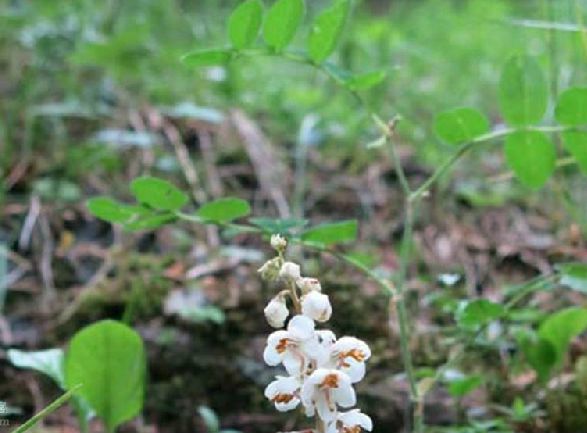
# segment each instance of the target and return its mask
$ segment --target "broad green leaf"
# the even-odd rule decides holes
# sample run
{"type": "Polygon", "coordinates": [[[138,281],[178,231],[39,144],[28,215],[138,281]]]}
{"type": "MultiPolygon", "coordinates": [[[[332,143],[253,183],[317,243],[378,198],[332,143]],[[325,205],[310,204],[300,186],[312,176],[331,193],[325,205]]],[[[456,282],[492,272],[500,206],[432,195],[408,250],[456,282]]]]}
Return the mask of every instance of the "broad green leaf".
{"type": "Polygon", "coordinates": [[[582,172],[587,175],[587,132],[581,131],[566,131],[562,133],[564,148],[573,156],[582,172]]]}
{"type": "Polygon", "coordinates": [[[358,224],[356,220],[349,220],[340,222],[323,224],[306,230],[301,236],[301,239],[305,242],[323,245],[326,246],[339,243],[356,241],[358,229],[358,224]]]}
{"type": "Polygon", "coordinates": [[[268,11],[266,15],[263,27],[263,35],[267,44],[276,51],[279,52],[288,46],[294,37],[303,17],[305,10],[304,0],[277,0],[268,11]]]}
{"type": "Polygon", "coordinates": [[[302,228],[308,224],[308,220],[291,218],[282,219],[264,218],[259,217],[257,218],[250,218],[249,222],[263,230],[265,232],[271,234],[286,234],[290,233],[293,229],[302,228]]]}
{"type": "Polygon", "coordinates": [[[541,338],[532,339],[530,338],[524,338],[520,343],[521,348],[528,362],[538,374],[540,380],[545,381],[547,380],[553,367],[557,364],[557,351],[555,346],[548,340],[541,338]]]}
{"type": "Polygon", "coordinates": [[[555,110],[555,116],[558,122],[564,125],[574,126],[587,125],[587,88],[581,88],[577,87],[566,90],[559,97],[555,110]]]}
{"type": "Polygon", "coordinates": [[[48,376],[56,382],[60,387],[64,388],[63,360],[64,356],[62,349],[51,349],[42,351],[28,352],[22,351],[15,349],[10,349],[7,353],[9,361],[16,367],[30,369],[40,372],[48,376]]]}
{"type": "Polygon", "coordinates": [[[459,326],[467,328],[475,328],[489,323],[499,318],[506,312],[502,305],[494,303],[485,299],[479,299],[463,303],[457,311],[456,316],[456,320],[459,326]]]}
{"type": "Polygon", "coordinates": [[[471,108],[459,108],[441,113],[436,117],[435,124],[435,130],[439,137],[451,144],[460,144],[471,140],[488,132],[490,127],[489,122],[485,116],[480,112],[471,108]]]}
{"type": "Polygon", "coordinates": [[[150,214],[138,215],[134,218],[126,223],[123,224],[124,228],[131,231],[147,230],[151,230],[155,229],[175,220],[177,216],[170,214],[154,214],[150,214]]]}
{"type": "Polygon", "coordinates": [[[202,205],[197,211],[196,215],[205,221],[217,223],[226,223],[235,220],[235,219],[249,215],[251,211],[250,206],[245,200],[234,198],[222,198],[202,205]]]}
{"type": "Polygon", "coordinates": [[[145,355],[143,343],[139,335],[132,329],[122,323],[110,320],[104,320],[84,328],[73,337],[65,358],[65,385],[70,389],[79,383],[83,384],[79,391],[105,423],[109,432],[113,432],[118,425],[136,416],[142,409],[144,397],[145,365],[145,355]]]}
{"type": "Polygon", "coordinates": [[[538,332],[539,337],[552,343],[556,350],[556,356],[557,362],[561,362],[566,353],[571,340],[583,332],[587,329],[587,309],[579,307],[571,307],[557,312],[548,317],[541,325],[538,332]]]}
{"type": "Polygon", "coordinates": [[[566,264],[562,264],[557,267],[558,270],[561,275],[560,282],[561,284],[579,292],[587,293],[587,264],[581,263],[568,263],[566,264]]]}
{"type": "Polygon", "coordinates": [[[261,25],[263,13],[263,5],[261,0],[246,0],[239,5],[232,13],[228,21],[228,30],[229,38],[233,46],[237,49],[241,49],[249,47],[255,42],[261,25]]]}
{"type": "Polygon", "coordinates": [[[548,137],[543,133],[538,131],[519,131],[511,134],[506,138],[504,150],[507,163],[523,184],[536,189],[542,187],[555,170],[556,155],[555,147],[548,137]]]}
{"type": "Polygon", "coordinates": [[[344,80],[345,85],[352,90],[367,90],[379,84],[384,81],[387,75],[385,71],[378,70],[354,75],[352,75],[344,80]]]}
{"type": "Polygon", "coordinates": [[[337,0],[334,5],[327,9],[317,16],[312,26],[308,41],[308,51],[311,59],[316,63],[322,63],[325,59],[329,57],[336,48],[344,26],[350,7],[350,0],[337,0]]]}
{"type": "Polygon", "coordinates": [[[508,61],[503,69],[499,86],[499,101],[502,114],[507,123],[517,126],[530,124],[539,122],[544,117],[548,102],[548,87],[544,75],[540,66],[533,58],[525,56],[515,56],[508,61]]]}
{"type": "Polygon", "coordinates": [[[96,197],[88,200],[87,204],[88,210],[95,216],[100,219],[113,223],[125,223],[135,217],[140,210],[135,206],[131,206],[120,203],[108,197],[96,197]]]}
{"type": "Polygon", "coordinates": [[[152,208],[162,210],[168,210],[172,211],[177,210],[184,206],[188,201],[188,196],[168,181],[154,177],[144,176],[133,180],[130,186],[131,191],[136,198],[140,203],[145,204],[152,208]]]}
{"type": "Polygon", "coordinates": [[[224,49],[210,49],[208,50],[197,50],[186,54],[181,57],[182,63],[190,67],[222,66],[228,62],[232,57],[231,51],[224,49]]]}
{"type": "Polygon", "coordinates": [[[465,396],[473,391],[479,387],[483,382],[483,377],[476,375],[472,375],[454,380],[449,383],[448,390],[451,396],[460,398],[465,396]]]}

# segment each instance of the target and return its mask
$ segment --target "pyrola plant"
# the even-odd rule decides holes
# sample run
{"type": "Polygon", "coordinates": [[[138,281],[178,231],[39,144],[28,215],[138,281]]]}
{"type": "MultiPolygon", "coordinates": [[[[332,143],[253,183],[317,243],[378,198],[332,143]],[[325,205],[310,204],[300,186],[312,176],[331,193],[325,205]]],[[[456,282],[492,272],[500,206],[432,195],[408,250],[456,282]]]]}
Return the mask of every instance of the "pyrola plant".
{"type": "Polygon", "coordinates": [[[271,366],[283,365],[286,374],[277,377],[265,388],[265,395],[275,406],[278,411],[290,411],[302,405],[306,416],[315,418],[315,429],[303,430],[309,433],[359,433],[363,430],[372,431],[371,418],[357,409],[349,409],[356,405],[356,394],[352,385],[362,380],[365,374],[365,363],[372,353],[366,343],[356,338],[345,336],[338,339],[332,331],[325,329],[316,329],[316,323],[328,322],[333,312],[328,295],[322,293],[320,280],[302,276],[300,265],[285,260],[286,240],[278,234],[271,237],[271,245],[279,254],[265,263],[258,271],[265,281],[277,284],[282,289],[266,306],[264,313],[269,325],[279,329],[269,335],[263,356],[266,363],[271,366]],[[292,315],[285,329],[283,329],[290,314],[292,315]]]}

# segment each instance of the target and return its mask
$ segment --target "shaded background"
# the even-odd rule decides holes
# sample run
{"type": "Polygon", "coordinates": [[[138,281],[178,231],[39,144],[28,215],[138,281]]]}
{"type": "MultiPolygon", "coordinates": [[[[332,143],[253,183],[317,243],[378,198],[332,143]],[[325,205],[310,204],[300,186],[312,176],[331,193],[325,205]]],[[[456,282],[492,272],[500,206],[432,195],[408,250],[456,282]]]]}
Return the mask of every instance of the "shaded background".
{"type": "MultiPolygon", "coordinates": [[[[8,250],[0,308],[0,344],[30,350],[63,346],[79,327],[105,317],[122,319],[136,327],[148,345],[150,378],[144,417],[126,426],[127,431],[172,432],[205,432],[196,408],[203,404],[216,410],[224,426],[248,432],[272,432],[295,427],[295,414],[280,415],[263,399],[262,390],[276,372],[263,365],[261,354],[268,329],[261,312],[273,289],[262,285],[254,271],[271,254],[262,239],[244,234],[228,240],[215,230],[175,223],[154,233],[127,233],[91,217],[84,206],[85,199],[99,194],[129,200],[128,183],[142,173],[167,178],[191,193],[193,204],[232,194],[250,201],[255,216],[304,217],[315,223],[352,217],[361,220],[361,243],[356,248],[385,276],[396,270],[398,236],[401,231],[401,193],[385,151],[364,146],[377,135],[368,118],[351,97],[313,70],[276,59],[241,59],[225,67],[192,71],[178,61],[189,50],[225,44],[224,23],[235,1],[126,0],[41,2],[12,0],[0,4],[0,240],[8,250]]],[[[475,106],[488,113],[494,125],[498,125],[496,86],[502,65],[512,53],[535,54],[547,70],[554,95],[568,86],[586,84],[587,39],[580,33],[530,28],[515,20],[543,20],[578,24],[587,18],[585,1],[424,0],[358,2],[335,60],[352,71],[386,70],[389,78],[367,97],[382,116],[403,115],[399,130],[401,157],[412,183],[420,183],[453,149],[436,138],[432,126],[435,113],[457,106],[475,106]]],[[[441,365],[450,349],[450,320],[437,300],[481,295],[499,299],[505,286],[546,272],[559,260],[586,260],[587,189],[575,166],[564,166],[541,192],[530,193],[509,176],[498,145],[488,144],[460,164],[454,177],[444,180],[425,205],[415,238],[419,259],[410,266],[410,303],[418,312],[413,348],[418,367],[441,365]],[[447,274],[459,276],[456,285],[443,287],[447,274]]],[[[333,327],[338,334],[356,335],[369,342],[374,351],[366,381],[358,388],[360,405],[376,419],[376,432],[400,432],[406,393],[394,325],[387,326],[387,299],[372,285],[331,258],[305,254],[304,272],[320,278],[334,305],[333,327]]],[[[13,369],[0,348],[0,399],[21,410],[15,422],[44,406],[59,390],[40,375],[13,369]]],[[[576,432],[585,408],[574,401],[544,403],[552,425],[531,427],[576,432]]],[[[441,388],[430,398],[429,421],[440,425],[459,422],[455,404],[441,388]]],[[[488,410],[487,400],[510,405],[515,392],[494,383],[465,405],[488,410]]],[[[471,355],[470,364],[482,363],[489,375],[507,367],[507,360],[492,350],[471,355]]],[[[75,421],[66,409],[49,418],[47,431],[75,431],[75,421]]],[[[308,11],[311,16],[329,2],[313,1],[308,11]]]]}

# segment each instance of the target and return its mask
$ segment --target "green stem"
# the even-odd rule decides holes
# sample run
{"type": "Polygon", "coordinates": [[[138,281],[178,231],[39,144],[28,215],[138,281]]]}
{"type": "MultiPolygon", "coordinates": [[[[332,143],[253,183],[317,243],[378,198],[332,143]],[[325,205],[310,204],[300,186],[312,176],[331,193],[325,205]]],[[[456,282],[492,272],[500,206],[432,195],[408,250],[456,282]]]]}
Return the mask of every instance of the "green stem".
{"type": "Polygon", "coordinates": [[[61,396],[55,400],[50,404],[19,427],[12,431],[12,433],[23,433],[27,431],[31,428],[41,419],[45,417],[60,407],[67,402],[82,385],[78,384],[61,396]]]}

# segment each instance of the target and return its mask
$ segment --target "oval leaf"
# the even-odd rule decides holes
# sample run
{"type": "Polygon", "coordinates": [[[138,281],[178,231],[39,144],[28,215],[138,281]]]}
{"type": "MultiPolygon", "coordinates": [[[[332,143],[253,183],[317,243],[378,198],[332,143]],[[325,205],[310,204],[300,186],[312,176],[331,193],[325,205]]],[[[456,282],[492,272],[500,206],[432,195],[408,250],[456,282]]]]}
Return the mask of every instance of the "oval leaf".
{"type": "Polygon", "coordinates": [[[130,188],[133,194],[139,202],[145,204],[154,209],[167,210],[177,210],[184,206],[188,201],[188,196],[168,181],[158,178],[145,176],[136,179],[132,181],[130,188]]]}
{"type": "Polygon", "coordinates": [[[263,31],[264,38],[267,44],[277,52],[282,51],[291,41],[295,35],[304,14],[305,5],[303,0],[277,0],[269,10],[266,16],[263,31]]]}
{"type": "Polygon", "coordinates": [[[465,396],[473,391],[483,384],[483,377],[476,375],[466,377],[453,380],[449,383],[448,390],[451,396],[461,398],[465,396]]]}
{"type": "Polygon", "coordinates": [[[557,312],[548,317],[541,325],[538,332],[538,336],[542,339],[549,341],[553,345],[556,350],[556,355],[557,363],[562,361],[568,349],[571,340],[579,335],[587,329],[587,308],[571,307],[557,312]]]}
{"type": "Polygon", "coordinates": [[[250,206],[245,200],[234,198],[223,198],[205,204],[197,210],[196,215],[207,222],[225,223],[249,215],[251,211],[250,206]]]}
{"type": "Polygon", "coordinates": [[[489,131],[489,122],[485,116],[480,112],[472,108],[459,108],[441,113],[436,117],[435,124],[435,130],[439,137],[451,144],[458,144],[466,142],[486,133],[489,131]]]}
{"type": "Polygon", "coordinates": [[[566,131],[562,133],[564,147],[575,159],[581,171],[587,175],[587,132],[581,131],[566,131]]]}
{"type": "Polygon", "coordinates": [[[130,220],[136,215],[138,210],[136,207],[123,204],[115,201],[108,197],[96,197],[88,200],[87,204],[88,210],[95,216],[100,219],[113,223],[124,223],[130,220]]]}
{"type": "Polygon", "coordinates": [[[209,50],[199,50],[188,53],[181,57],[182,63],[190,67],[200,67],[224,65],[226,63],[232,58],[232,54],[229,50],[219,49],[211,49],[209,50]]]}
{"type": "Polygon", "coordinates": [[[574,126],[587,125],[587,88],[577,88],[579,87],[566,90],[559,97],[555,111],[555,116],[558,122],[564,125],[574,126]]]}
{"type": "Polygon", "coordinates": [[[499,102],[504,119],[511,125],[526,125],[538,122],[543,118],[547,107],[548,99],[548,87],[542,70],[538,64],[533,58],[525,56],[517,56],[510,59],[504,67],[499,86],[499,102]]]}
{"type": "Polygon", "coordinates": [[[511,134],[506,138],[504,150],[507,163],[523,184],[536,189],[542,187],[554,171],[556,158],[556,151],[554,145],[544,133],[536,131],[519,131],[511,134]]]}
{"type": "Polygon", "coordinates": [[[333,6],[327,9],[317,16],[312,26],[308,42],[308,51],[311,59],[316,63],[320,63],[330,56],[337,46],[350,6],[350,0],[338,0],[333,6]]]}
{"type": "Polygon", "coordinates": [[[98,416],[102,417],[110,433],[123,422],[131,419],[141,411],[144,397],[145,355],[143,343],[140,337],[134,330],[123,324],[109,319],[89,326],[78,332],[71,341],[65,360],[65,376],[66,386],[70,389],[78,384],[83,384],[78,393],[87,400],[98,416]]]}
{"type": "Polygon", "coordinates": [[[251,46],[256,40],[261,25],[263,12],[263,6],[261,0],[247,0],[239,5],[233,12],[229,18],[228,23],[228,30],[229,38],[233,46],[237,49],[242,49],[251,46]]]}
{"type": "Polygon", "coordinates": [[[361,74],[353,75],[345,80],[344,83],[346,86],[352,90],[367,90],[379,84],[384,81],[387,75],[385,71],[378,70],[380,71],[373,71],[361,74]]]}
{"type": "Polygon", "coordinates": [[[479,299],[463,303],[457,311],[456,316],[456,320],[459,326],[467,328],[475,328],[489,323],[497,319],[505,313],[505,309],[502,305],[494,303],[485,299],[479,299]]]}
{"type": "Polygon", "coordinates": [[[327,246],[332,244],[356,241],[358,229],[358,224],[356,220],[349,220],[340,222],[323,224],[309,229],[302,234],[301,239],[306,242],[327,246]]]}

